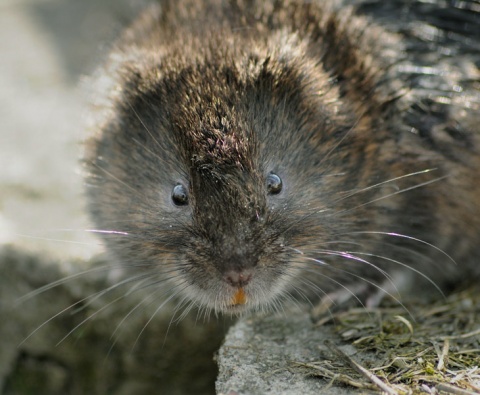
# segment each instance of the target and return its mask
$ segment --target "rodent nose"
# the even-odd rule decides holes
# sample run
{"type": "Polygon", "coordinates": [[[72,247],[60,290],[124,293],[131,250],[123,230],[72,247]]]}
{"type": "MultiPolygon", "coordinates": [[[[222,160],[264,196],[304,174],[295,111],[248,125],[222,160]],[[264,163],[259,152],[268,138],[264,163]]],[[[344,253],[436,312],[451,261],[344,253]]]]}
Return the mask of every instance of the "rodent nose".
{"type": "Polygon", "coordinates": [[[252,270],[248,269],[244,269],[239,271],[237,270],[231,270],[224,274],[224,278],[226,282],[235,287],[243,287],[247,285],[250,281],[252,277],[252,270]]]}

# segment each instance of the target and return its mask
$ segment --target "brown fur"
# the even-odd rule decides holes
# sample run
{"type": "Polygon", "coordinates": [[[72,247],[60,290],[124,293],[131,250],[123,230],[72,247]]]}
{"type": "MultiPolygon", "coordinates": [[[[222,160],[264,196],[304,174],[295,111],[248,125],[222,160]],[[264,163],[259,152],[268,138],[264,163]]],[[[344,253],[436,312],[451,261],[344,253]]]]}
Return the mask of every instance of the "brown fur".
{"type": "Polygon", "coordinates": [[[467,273],[479,274],[477,239],[480,234],[480,187],[475,178],[480,165],[477,126],[478,112],[470,106],[479,96],[464,97],[453,117],[425,122],[431,140],[415,134],[403,115],[419,101],[418,92],[403,82],[399,71],[407,52],[401,35],[389,33],[348,9],[339,9],[336,3],[290,1],[179,1],[167,1],[146,11],[124,35],[111,55],[102,77],[108,91],[100,119],[96,120],[94,134],[88,142],[86,158],[91,215],[99,229],[127,233],[106,235],[106,242],[115,259],[128,266],[150,269],[152,286],[160,282],[172,294],[187,297],[200,306],[220,311],[233,312],[279,305],[293,294],[316,296],[361,282],[371,288],[392,289],[388,275],[400,271],[411,274],[422,284],[431,281],[440,286],[465,277],[467,273]],[[171,201],[172,188],[179,182],[189,190],[189,205],[176,207],[171,201]],[[282,177],[283,189],[279,195],[267,195],[265,180],[270,171],[282,177]],[[246,306],[232,303],[239,288],[246,293],[246,306]],[[463,134],[463,139],[452,139],[452,127],[463,134]]]}

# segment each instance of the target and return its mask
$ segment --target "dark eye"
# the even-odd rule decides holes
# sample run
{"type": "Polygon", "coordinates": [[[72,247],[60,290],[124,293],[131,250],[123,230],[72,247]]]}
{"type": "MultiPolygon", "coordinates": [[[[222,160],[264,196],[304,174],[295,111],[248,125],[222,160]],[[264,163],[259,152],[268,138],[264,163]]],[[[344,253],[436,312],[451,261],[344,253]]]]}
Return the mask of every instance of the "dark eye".
{"type": "Polygon", "coordinates": [[[178,184],[173,188],[172,195],[172,200],[175,205],[180,206],[187,205],[188,203],[188,194],[186,189],[183,185],[179,184],[178,184]]]}
{"type": "Polygon", "coordinates": [[[273,173],[270,173],[267,177],[266,182],[267,190],[268,194],[277,194],[281,192],[282,188],[282,182],[281,178],[277,175],[273,173]]]}

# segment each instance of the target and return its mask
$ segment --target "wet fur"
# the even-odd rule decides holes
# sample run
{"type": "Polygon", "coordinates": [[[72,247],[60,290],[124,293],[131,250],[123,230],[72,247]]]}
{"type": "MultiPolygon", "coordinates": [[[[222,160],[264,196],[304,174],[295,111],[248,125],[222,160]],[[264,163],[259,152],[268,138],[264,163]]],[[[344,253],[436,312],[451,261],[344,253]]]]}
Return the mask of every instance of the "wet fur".
{"type": "MultiPolygon", "coordinates": [[[[468,21],[452,43],[440,36],[430,40],[421,37],[435,22],[422,20],[418,7],[405,11],[401,2],[363,2],[356,11],[336,2],[210,0],[181,2],[165,1],[147,10],[119,40],[98,81],[97,111],[85,156],[90,212],[99,232],[103,235],[113,260],[140,273],[148,286],[165,288],[164,295],[176,295],[179,305],[235,313],[251,309],[280,308],[284,301],[318,298],[343,288],[353,293],[359,284],[397,296],[397,272],[411,275],[407,282],[411,289],[428,284],[443,289],[480,272],[477,242],[480,232],[479,136],[480,102],[477,40],[480,30],[478,2],[466,2],[472,9],[456,10],[468,21]],[[225,280],[228,272],[253,273],[245,289],[247,305],[231,305],[237,289],[225,280]],[[171,200],[172,188],[179,182],[189,189],[189,206],[176,207],[171,200]],[[270,171],[281,176],[284,186],[280,195],[267,195],[265,180],[270,171]],[[397,21],[390,23],[393,6],[416,18],[410,27],[397,21]],[[368,18],[372,8],[379,16],[377,26],[368,18]],[[440,47],[452,47],[453,55],[442,55],[440,47]]],[[[426,16],[449,14],[440,0],[426,16]]],[[[435,27],[441,32],[454,29],[448,26],[435,27]]]]}

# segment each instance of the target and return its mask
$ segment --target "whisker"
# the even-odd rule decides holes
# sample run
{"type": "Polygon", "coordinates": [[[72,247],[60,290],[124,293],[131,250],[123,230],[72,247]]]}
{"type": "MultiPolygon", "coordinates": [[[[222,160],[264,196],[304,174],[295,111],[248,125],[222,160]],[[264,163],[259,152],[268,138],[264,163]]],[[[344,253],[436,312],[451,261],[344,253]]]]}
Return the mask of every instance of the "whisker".
{"type": "Polygon", "coordinates": [[[137,195],[140,193],[136,190],[136,189],[129,185],[125,182],[121,180],[117,177],[105,169],[95,163],[92,162],[92,165],[99,169],[99,170],[103,172],[113,179],[132,191],[133,192],[137,195]]]}
{"type": "Polygon", "coordinates": [[[173,323],[177,323],[184,319],[191,309],[195,304],[195,302],[187,297],[188,296],[184,296],[181,300],[179,300],[174,309],[173,313],[170,318],[164,338],[162,345],[162,349],[164,347],[169,333],[172,325],[173,323]],[[184,308],[184,309],[181,315],[177,318],[175,318],[175,317],[179,310],[183,308],[186,304],[188,306],[184,308]],[[184,314],[186,310],[186,314],[184,316],[184,314]]]}
{"type": "MultiPolygon", "coordinates": [[[[431,257],[414,249],[408,248],[408,247],[396,244],[382,240],[369,239],[367,242],[372,243],[380,244],[380,242],[382,246],[387,246],[400,251],[403,251],[403,253],[408,253],[408,255],[417,257],[419,259],[426,260],[430,261],[434,265],[439,263],[431,257]]],[[[340,245],[345,244],[365,248],[366,242],[362,242],[362,243],[344,240],[339,240],[335,241],[326,241],[321,243],[325,245],[329,244],[340,245]]],[[[382,255],[377,257],[382,258],[382,255]]],[[[316,246],[316,244],[311,244],[316,246]]]]}
{"type": "MultiPolygon", "coordinates": [[[[356,261],[362,263],[364,263],[373,268],[383,275],[392,285],[398,294],[398,291],[389,273],[370,262],[354,255],[348,252],[337,251],[331,250],[311,250],[314,252],[321,254],[332,256],[336,256],[356,261]]],[[[316,264],[329,265],[325,261],[321,260],[315,259],[316,264]]],[[[305,255],[304,253],[300,252],[304,256],[309,259],[314,259],[305,255]]],[[[295,249],[291,248],[293,250],[300,251],[295,249]]]]}
{"type": "MultiPolygon", "coordinates": [[[[286,289],[282,295],[282,296],[285,301],[285,299],[287,300],[294,305],[297,309],[301,310],[303,308],[302,307],[298,300],[287,290],[286,289]]],[[[279,305],[284,313],[284,314],[286,318],[285,306],[284,308],[285,303],[281,303],[280,296],[277,301],[279,305]]],[[[306,300],[313,308],[313,305],[309,299],[300,291],[298,289],[295,291],[300,292],[300,295],[303,295],[304,300],[306,300]]]]}
{"type": "Polygon", "coordinates": [[[106,230],[88,229],[83,230],[86,232],[101,234],[110,234],[127,236],[130,235],[128,232],[117,231],[113,230],[106,230]]]}
{"type": "Polygon", "coordinates": [[[414,176],[421,175],[437,170],[437,168],[429,168],[431,169],[426,169],[419,171],[414,172],[393,178],[381,182],[355,191],[334,201],[333,204],[337,203],[344,200],[361,193],[368,191],[393,182],[398,181],[402,179],[414,176]]]}
{"type": "MultiPolygon", "coordinates": [[[[130,310],[122,319],[117,325],[115,329],[112,333],[109,339],[113,339],[116,334],[125,321],[137,310],[140,306],[147,306],[151,303],[148,303],[145,305],[145,301],[146,301],[154,297],[156,293],[163,290],[162,288],[157,288],[154,292],[150,294],[145,297],[132,308],[130,310]]],[[[125,294],[125,296],[129,295],[133,292],[135,291],[131,290],[128,290],[130,291],[125,294]]]]}
{"type": "MultiPolygon", "coordinates": [[[[145,307],[151,304],[155,299],[155,294],[160,291],[164,291],[164,293],[169,293],[171,290],[171,288],[165,291],[163,288],[157,288],[154,292],[150,294],[145,297],[132,308],[122,319],[117,325],[115,329],[110,336],[110,340],[115,339],[112,343],[107,354],[106,359],[107,359],[116,344],[118,340],[118,337],[116,337],[117,332],[118,332],[125,321],[141,306],[145,307]],[[146,304],[144,302],[150,299],[153,299],[146,304]]],[[[125,296],[132,293],[134,291],[130,290],[125,296]]]]}
{"type": "Polygon", "coordinates": [[[444,298],[446,297],[445,295],[437,284],[429,277],[425,274],[411,266],[400,261],[387,257],[370,253],[358,252],[355,251],[354,254],[361,255],[369,256],[377,258],[401,265],[401,266],[406,268],[421,276],[433,285],[444,298]]]}
{"type": "Polygon", "coordinates": [[[275,301],[275,309],[278,314],[282,313],[285,318],[288,316],[286,311],[285,308],[285,302],[284,304],[285,299],[291,303],[292,303],[300,309],[300,307],[298,303],[294,297],[287,291],[282,295],[283,299],[280,298],[280,295],[275,301]],[[285,296],[288,295],[288,298],[285,296]]]}
{"type": "Polygon", "coordinates": [[[347,232],[338,235],[361,234],[374,234],[402,238],[410,240],[426,245],[431,248],[437,251],[449,259],[453,263],[457,266],[457,262],[447,253],[440,248],[426,241],[410,236],[393,232],[370,231],[355,231],[351,232],[347,232]]]}
{"type": "MultiPolygon", "coordinates": [[[[334,267],[334,269],[357,278],[362,281],[366,283],[371,285],[380,291],[384,293],[390,297],[403,308],[410,317],[414,320],[415,319],[409,309],[396,297],[390,292],[386,290],[386,289],[362,276],[356,274],[346,270],[338,268],[339,267],[334,267]]],[[[349,292],[360,304],[365,310],[367,310],[366,306],[362,303],[360,299],[349,289],[337,281],[328,276],[316,272],[311,269],[309,271],[314,274],[321,275],[326,278],[332,281],[341,286],[349,292]]]]}
{"type": "MultiPolygon", "coordinates": [[[[36,333],[42,328],[54,319],[67,311],[72,309],[76,306],[83,303],[83,302],[88,301],[88,306],[92,301],[97,299],[103,295],[123,284],[119,283],[106,289],[87,296],[76,302],[68,306],[45,321],[31,332],[19,345],[19,346],[23,344],[36,333]]],[[[75,276],[70,276],[73,277],[75,276]]]]}
{"type": "Polygon", "coordinates": [[[389,280],[396,290],[396,287],[389,273],[368,261],[351,254],[350,252],[337,251],[329,250],[311,250],[314,252],[327,255],[336,256],[356,261],[362,263],[364,263],[373,268],[383,275],[387,280],[389,280]]]}
{"type": "Polygon", "coordinates": [[[84,298],[65,308],[48,319],[36,328],[18,344],[18,347],[22,346],[29,339],[34,335],[41,329],[50,322],[65,312],[88,299],[88,296],[84,298]]]}
{"type": "MultiPolygon", "coordinates": [[[[369,190],[406,178],[425,174],[437,170],[437,168],[430,168],[389,179],[354,192],[340,198],[339,198],[331,203],[334,204],[369,190]]],[[[435,179],[420,183],[410,187],[388,194],[351,208],[335,212],[335,215],[347,213],[356,209],[399,194],[439,181],[447,177],[446,175],[435,179]]],[[[310,212],[291,224],[286,228],[282,230],[281,234],[285,233],[294,226],[304,221],[310,217],[325,212],[332,211],[331,208],[322,207],[321,209],[314,209],[310,212]]]]}
{"type": "MultiPolygon", "coordinates": [[[[362,307],[366,308],[360,299],[348,288],[347,287],[336,280],[324,274],[317,270],[312,270],[311,268],[308,267],[303,269],[305,270],[316,275],[318,275],[328,279],[329,280],[343,288],[355,298],[359,303],[362,307]]],[[[318,264],[319,262],[322,266],[325,265],[329,265],[324,262],[314,258],[309,257],[302,253],[301,255],[303,259],[307,260],[312,261],[318,264]]],[[[337,268],[333,269],[342,271],[344,270],[337,268]]]]}
{"type": "MultiPolygon", "coordinates": [[[[169,302],[174,298],[182,291],[188,288],[188,284],[185,280],[184,282],[185,286],[177,291],[172,293],[169,297],[162,302],[154,312],[149,319],[145,324],[138,335],[132,347],[132,351],[135,348],[138,343],[140,338],[148,326],[154,318],[158,312],[159,311],[169,302]]],[[[179,287],[180,284],[176,286],[179,287]]],[[[168,328],[167,330],[167,335],[168,333],[168,328]]]]}
{"type": "Polygon", "coordinates": [[[356,127],[359,123],[363,116],[363,113],[362,115],[357,118],[357,119],[349,129],[334,145],[321,160],[318,166],[320,169],[320,166],[324,164],[326,160],[328,160],[330,156],[346,139],[356,127]]]}
{"type": "MultiPolygon", "coordinates": [[[[342,288],[350,294],[359,304],[361,306],[365,309],[367,309],[363,302],[361,300],[355,293],[354,291],[353,291],[345,285],[336,280],[329,276],[318,272],[318,271],[314,270],[311,268],[307,268],[306,271],[313,274],[321,276],[332,282],[336,284],[342,288]]],[[[334,268],[337,270],[339,270],[348,274],[351,274],[348,272],[344,271],[340,269],[334,268]]],[[[357,276],[355,276],[361,279],[363,279],[361,277],[357,276]]],[[[325,295],[329,295],[328,293],[325,295]]],[[[335,300],[332,301],[335,302],[335,300]]]]}
{"type": "MultiPolygon", "coordinates": [[[[164,162],[164,159],[162,158],[156,153],[151,150],[150,149],[135,138],[132,138],[132,140],[147,152],[149,153],[157,159],[162,163],[164,162]]],[[[147,131],[155,142],[159,145],[155,140],[149,131],[146,129],[147,131]]]]}
{"type": "MultiPolygon", "coordinates": [[[[300,255],[304,255],[305,257],[305,253],[302,251],[298,249],[292,247],[286,246],[284,247],[287,249],[289,249],[299,254],[300,255]]],[[[317,264],[326,265],[328,266],[329,264],[327,262],[320,260],[317,259],[316,262],[317,264]]]]}
{"type": "MultiPolygon", "coordinates": [[[[72,314],[73,313],[79,312],[86,308],[104,295],[111,291],[131,282],[141,280],[138,284],[141,284],[151,276],[148,274],[143,273],[139,275],[127,278],[119,282],[118,282],[103,290],[93,294],[88,297],[88,302],[83,306],[79,309],[75,310],[72,310],[72,314]]],[[[132,292],[126,292],[125,296],[129,295],[132,292]]]]}
{"type": "Polygon", "coordinates": [[[153,141],[157,144],[160,149],[162,149],[162,147],[158,140],[155,138],[148,128],[132,105],[128,100],[127,103],[130,108],[136,117],[142,125],[145,131],[149,134],[153,141]]]}
{"type": "Polygon", "coordinates": [[[101,243],[99,242],[83,242],[77,241],[52,238],[37,236],[30,235],[17,233],[13,233],[14,236],[35,240],[39,240],[58,243],[63,243],[81,245],[89,246],[96,245],[101,245],[101,243]]]}
{"type": "Polygon", "coordinates": [[[57,342],[55,346],[58,346],[80,327],[87,322],[109,307],[113,304],[126,297],[123,295],[121,296],[116,298],[100,308],[100,309],[96,311],[87,317],[78,324],[65,335],[61,340],[57,342]]]}
{"type": "MultiPolygon", "coordinates": [[[[314,307],[312,302],[306,295],[300,287],[295,287],[295,292],[299,294],[302,300],[303,299],[308,304],[312,307],[314,307]]],[[[314,284],[311,282],[307,280],[301,280],[301,282],[305,285],[307,285],[313,288],[314,284]]],[[[322,290],[318,287],[314,287],[318,290],[322,290]]],[[[292,298],[295,299],[293,296],[292,294],[292,298]]],[[[290,293],[287,294],[291,295],[290,293]]]]}
{"type": "MultiPolygon", "coordinates": [[[[329,297],[328,293],[326,292],[316,284],[313,282],[309,280],[301,278],[300,280],[302,283],[303,284],[313,290],[318,291],[324,295],[322,296],[329,297]]],[[[312,305],[312,303],[313,302],[309,301],[309,304],[312,305]]],[[[318,295],[318,293],[315,294],[318,295]]]]}
{"type": "Polygon", "coordinates": [[[303,222],[310,217],[315,216],[313,215],[319,214],[325,212],[331,211],[331,209],[327,208],[323,208],[319,210],[314,209],[314,210],[295,221],[293,221],[286,227],[279,232],[279,236],[283,235],[295,226],[302,223],[303,222]]]}
{"type": "MultiPolygon", "coordinates": [[[[364,277],[346,270],[342,269],[338,267],[329,265],[325,262],[308,256],[301,252],[299,254],[303,259],[314,262],[323,266],[327,265],[335,270],[339,271],[357,278],[373,286],[392,298],[396,302],[414,319],[413,315],[399,299],[390,292],[385,289],[379,285],[371,281],[364,277]]],[[[335,283],[343,288],[348,292],[365,308],[364,304],[361,301],[352,291],[336,280],[328,276],[323,274],[319,271],[315,271],[306,267],[305,271],[306,270],[314,274],[319,275],[335,283]]],[[[385,273],[385,277],[389,280],[396,290],[396,287],[392,280],[390,276],[382,270],[374,265],[369,263],[381,273],[385,273]]]]}
{"type": "Polygon", "coordinates": [[[56,287],[64,284],[79,277],[83,276],[97,272],[108,271],[113,268],[117,268],[119,265],[105,265],[86,270],[78,273],[75,273],[55,281],[34,290],[19,298],[15,302],[16,304],[20,304],[47,291],[56,287]]]}
{"type": "Polygon", "coordinates": [[[196,326],[198,322],[200,322],[202,315],[203,314],[204,314],[203,321],[205,324],[205,314],[206,310],[207,310],[205,306],[199,306],[197,310],[197,313],[195,319],[195,324],[196,326]]]}
{"type": "Polygon", "coordinates": [[[186,297],[175,309],[175,314],[171,317],[173,318],[176,314],[176,312],[182,308],[182,305],[186,303],[188,305],[183,310],[179,317],[174,320],[173,322],[177,324],[183,320],[189,314],[193,307],[195,307],[195,302],[189,298],[186,297]]]}
{"type": "Polygon", "coordinates": [[[435,179],[420,183],[410,187],[405,188],[395,192],[388,194],[382,196],[371,200],[367,202],[360,204],[351,208],[335,212],[335,215],[343,214],[348,213],[357,209],[374,203],[388,198],[393,196],[407,192],[439,181],[443,179],[447,178],[447,176],[443,176],[435,179]]]}

